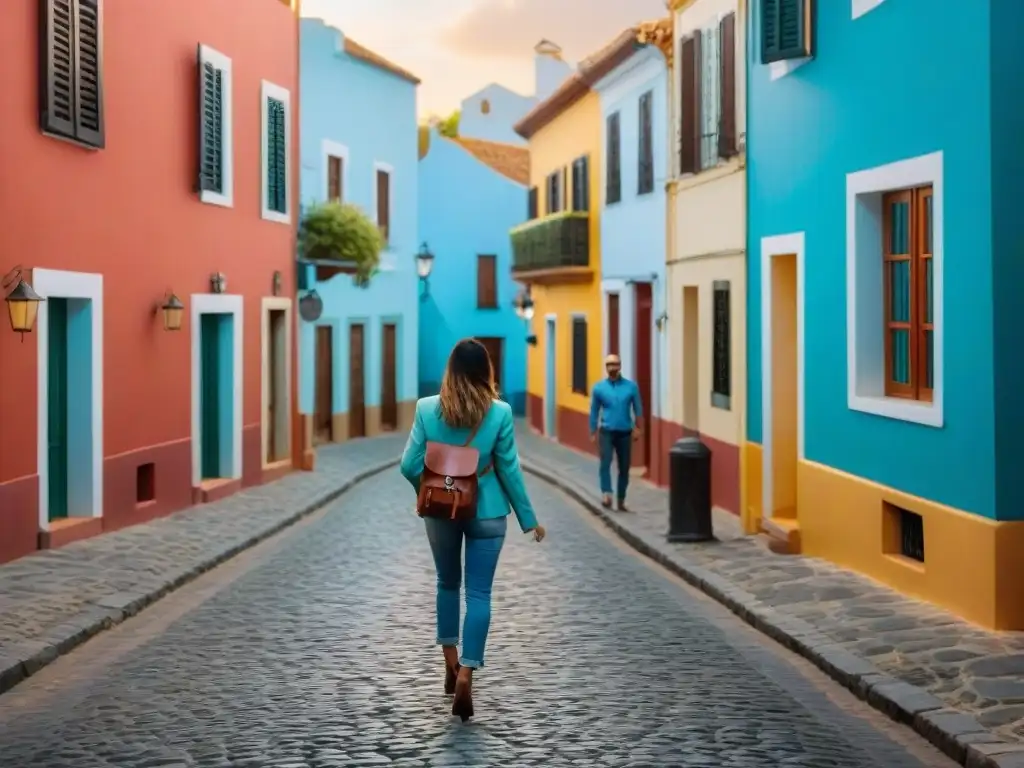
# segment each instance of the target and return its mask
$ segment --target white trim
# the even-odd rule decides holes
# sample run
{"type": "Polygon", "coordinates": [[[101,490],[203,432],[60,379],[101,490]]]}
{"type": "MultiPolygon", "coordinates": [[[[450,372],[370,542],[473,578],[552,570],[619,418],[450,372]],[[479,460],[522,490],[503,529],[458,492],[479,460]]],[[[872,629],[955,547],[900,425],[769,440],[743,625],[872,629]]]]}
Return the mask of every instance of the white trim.
{"type": "Polygon", "coordinates": [[[624,101],[643,85],[650,84],[666,72],[666,63],[663,55],[657,46],[651,45],[636,54],[597,82],[592,88],[599,93],[602,104],[609,108],[624,101]]]}
{"type": "Polygon", "coordinates": [[[342,159],[341,199],[344,203],[348,190],[349,150],[347,146],[328,139],[323,139],[321,143],[322,173],[322,199],[326,201],[329,197],[329,157],[333,156],[342,159]]]}
{"type": "MultiPolygon", "coordinates": [[[[43,298],[60,298],[83,299],[91,302],[91,459],[91,500],[87,515],[73,515],[69,493],[69,517],[103,517],[103,373],[104,367],[103,344],[103,274],[98,274],[36,268],[32,270],[31,281],[36,292],[43,298]]],[[[44,301],[39,304],[36,329],[37,333],[37,455],[39,530],[49,531],[48,489],[49,471],[48,438],[48,302],[44,301]]]]}
{"type": "Polygon", "coordinates": [[[242,410],[244,377],[243,364],[243,304],[243,296],[228,294],[191,294],[191,414],[192,486],[199,487],[202,481],[201,464],[201,327],[200,318],[202,314],[233,314],[233,380],[234,388],[233,409],[232,462],[230,478],[237,479],[242,478],[242,410]]]}
{"type": "Polygon", "coordinates": [[[200,202],[225,207],[233,207],[233,116],[232,61],[229,57],[206,45],[200,45],[200,64],[209,63],[223,72],[223,113],[222,117],[223,155],[223,175],[224,189],[222,194],[208,190],[200,190],[200,202]]]}
{"type": "Polygon", "coordinates": [[[292,371],[293,301],[288,297],[263,297],[261,302],[261,464],[264,468],[270,463],[267,461],[270,426],[266,418],[269,409],[270,379],[272,372],[270,357],[270,314],[272,310],[283,310],[285,314],[285,338],[284,351],[286,371],[283,400],[286,405],[286,427],[285,432],[288,448],[287,457],[290,458],[292,446],[292,371]]]}
{"type": "Polygon", "coordinates": [[[804,302],[805,282],[805,234],[801,232],[761,238],[761,326],[762,432],[762,518],[770,519],[773,511],[772,444],[772,298],[771,259],[776,256],[795,255],[797,275],[796,295],[797,311],[797,445],[798,461],[805,458],[805,312],[804,302]]]}
{"type": "Polygon", "coordinates": [[[849,174],[846,178],[846,250],[848,405],[850,409],[908,422],[939,428],[943,426],[944,379],[943,354],[944,325],[943,320],[944,207],[943,186],[943,152],[937,152],[849,174]],[[934,379],[932,403],[884,396],[884,357],[882,229],[882,194],[889,191],[928,185],[932,185],[933,229],[933,361],[934,379]]]}
{"type": "Polygon", "coordinates": [[[292,149],[292,117],[290,91],[266,80],[261,80],[261,184],[262,188],[261,203],[261,215],[263,219],[284,224],[291,224],[292,196],[291,169],[292,149]],[[269,165],[268,128],[268,99],[274,99],[283,103],[285,112],[286,180],[286,212],[282,214],[269,208],[268,169],[269,165]]]}
{"type": "Polygon", "coordinates": [[[884,0],[851,0],[851,18],[855,20],[881,5],[884,0]]]}

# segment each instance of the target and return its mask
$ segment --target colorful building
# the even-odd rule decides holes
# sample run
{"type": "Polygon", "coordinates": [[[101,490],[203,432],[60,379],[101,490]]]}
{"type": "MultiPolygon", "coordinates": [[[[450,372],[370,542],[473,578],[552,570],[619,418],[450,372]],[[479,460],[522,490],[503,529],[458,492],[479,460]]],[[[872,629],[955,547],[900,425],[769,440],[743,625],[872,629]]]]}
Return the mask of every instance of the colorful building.
{"type": "Polygon", "coordinates": [[[508,230],[526,219],[525,192],[529,177],[529,154],[527,148],[470,137],[460,124],[460,137],[448,140],[431,130],[426,153],[419,163],[419,233],[435,257],[430,278],[421,296],[419,331],[419,394],[437,394],[451,348],[461,338],[475,336],[489,348],[501,394],[519,415],[525,411],[526,329],[513,308],[513,299],[521,288],[512,278],[508,230]]]}
{"type": "MultiPolygon", "coordinates": [[[[275,476],[291,468],[294,371],[292,367],[295,213],[298,22],[295,9],[280,0],[226,0],[224,9],[212,10],[207,0],[181,0],[173,4],[119,3],[115,14],[93,0],[8,4],[0,12],[0,48],[10,109],[4,132],[4,184],[0,185],[0,277],[21,263],[21,276],[43,299],[32,332],[19,339],[5,323],[0,332],[0,561],[143,521],[275,476]],[[70,64],[60,52],[77,50],[70,64]]],[[[19,283],[13,270],[4,296],[19,283]]]]}
{"type": "Polygon", "coordinates": [[[1024,73],[1016,32],[1024,21],[1024,4],[1011,0],[960,5],[956,14],[936,14],[928,0],[801,2],[755,2],[749,78],[749,401],[747,495],[763,528],[787,546],[861,572],[913,596],[935,602],[987,627],[1024,630],[1024,487],[1019,480],[1019,432],[1024,419],[1016,295],[1023,281],[1014,190],[1024,162],[1018,139],[1024,126],[1024,112],[1017,99],[1003,98],[1024,73]],[[944,42],[956,39],[956,65],[951,68],[944,42]],[[785,27],[769,9],[792,20],[785,27]]]}
{"type": "Polygon", "coordinates": [[[315,321],[300,323],[300,408],[305,428],[305,446],[409,428],[417,395],[418,277],[414,258],[420,244],[417,234],[417,146],[416,91],[419,79],[321,21],[307,18],[301,21],[301,155],[302,161],[301,192],[303,205],[335,199],[359,205],[383,230],[387,242],[379,271],[365,288],[354,284],[352,276],[331,265],[309,265],[304,268],[304,287],[318,292],[323,310],[315,321]]]}
{"type": "MultiPolygon", "coordinates": [[[[658,444],[663,430],[650,427],[661,423],[668,384],[662,333],[665,291],[666,174],[669,144],[669,80],[666,56],[656,44],[635,45],[629,47],[623,60],[593,84],[601,105],[603,161],[603,177],[599,179],[601,263],[600,283],[603,337],[601,356],[613,353],[621,356],[623,375],[637,382],[648,427],[632,456],[634,467],[647,467],[649,477],[665,483],[668,445],[658,444]]],[[[671,43],[671,22],[667,19],[646,24],[634,30],[634,37],[671,43]]]]}

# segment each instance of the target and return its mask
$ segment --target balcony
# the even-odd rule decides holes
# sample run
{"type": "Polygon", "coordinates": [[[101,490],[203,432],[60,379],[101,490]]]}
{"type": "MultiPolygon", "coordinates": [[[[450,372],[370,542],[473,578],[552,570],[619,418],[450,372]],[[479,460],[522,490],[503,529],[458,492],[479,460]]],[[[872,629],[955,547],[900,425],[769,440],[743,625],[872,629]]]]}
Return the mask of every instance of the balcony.
{"type": "Polygon", "coordinates": [[[593,276],[590,263],[589,216],[588,212],[567,212],[554,214],[526,222],[510,231],[513,256],[512,276],[519,281],[544,284],[589,281],[593,276]]]}

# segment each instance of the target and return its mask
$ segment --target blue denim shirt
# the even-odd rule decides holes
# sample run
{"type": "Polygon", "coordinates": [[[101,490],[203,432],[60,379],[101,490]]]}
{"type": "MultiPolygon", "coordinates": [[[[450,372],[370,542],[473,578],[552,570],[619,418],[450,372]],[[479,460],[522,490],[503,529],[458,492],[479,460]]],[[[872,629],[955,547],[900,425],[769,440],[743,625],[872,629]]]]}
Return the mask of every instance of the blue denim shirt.
{"type": "Polygon", "coordinates": [[[605,379],[596,384],[592,391],[590,418],[590,430],[592,434],[598,430],[600,414],[600,426],[605,429],[616,431],[631,431],[634,426],[634,417],[638,422],[643,416],[640,394],[635,383],[620,376],[617,380],[605,379]]]}

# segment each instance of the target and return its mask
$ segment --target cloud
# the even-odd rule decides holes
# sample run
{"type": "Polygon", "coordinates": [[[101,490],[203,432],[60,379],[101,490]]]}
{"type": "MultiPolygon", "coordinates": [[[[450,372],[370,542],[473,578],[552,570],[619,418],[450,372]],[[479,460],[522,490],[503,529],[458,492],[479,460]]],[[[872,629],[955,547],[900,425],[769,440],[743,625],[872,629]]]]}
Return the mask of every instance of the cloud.
{"type": "Polygon", "coordinates": [[[453,23],[440,31],[440,42],[454,52],[470,57],[516,58],[531,55],[533,47],[543,37],[562,46],[567,59],[578,60],[587,56],[615,37],[622,30],[641,21],[667,16],[664,0],[479,0],[476,4],[453,23]]]}

